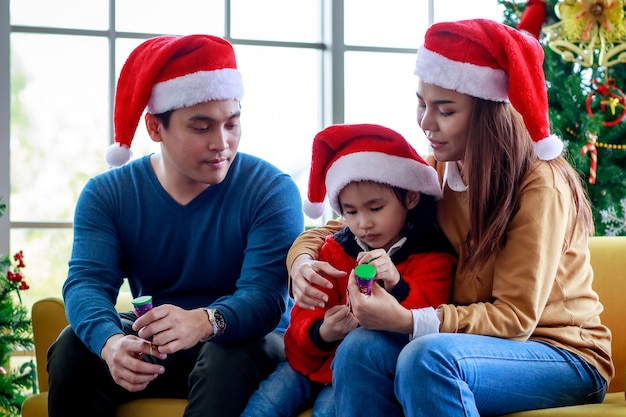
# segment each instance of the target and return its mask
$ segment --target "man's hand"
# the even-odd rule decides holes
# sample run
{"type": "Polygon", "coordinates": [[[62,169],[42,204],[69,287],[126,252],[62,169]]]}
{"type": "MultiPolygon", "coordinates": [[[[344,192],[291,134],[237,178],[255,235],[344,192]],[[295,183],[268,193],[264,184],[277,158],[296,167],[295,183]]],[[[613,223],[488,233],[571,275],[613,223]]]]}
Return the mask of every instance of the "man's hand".
{"type": "Polygon", "coordinates": [[[143,356],[147,354],[152,354],[163,360],[167,356],[150,347],[150,343],[133,335],[125,335],[118,334],[109,338],[105,344],[101,352],[101,356],[107,365],[110,373],[114,381],[122,387],[131,392],[136,392],[144,390],[148,385],[152,381],[165,371],[163,366],[146,362],[142,360],[143,356]]]}
{"type": "Polygon", "coordinates": [[[326,342],[331,342],[343,340],[348,333],[358,327],[358,323],[357,321],[350,311],[349,306],[340,304],[332,307],[326,311],[323,322],[319,329],[320,337],[326,342]]]}
{"type": "Polygon", "coordinates": [[[312,310],[318,306],[323,308],[328,300],[327,295],[312,284],[327,288],[332,288],[331,282],[326,279],[324,275],[340,278],[345,277],[346,273],[338,270],[326,262],[313,260],[309,255],[304,254],[299,256],[294,260],[291,270],[292,292],[297,305],[302,308],[312,310]]]}
{"type": "Polygon", "coordinates": [[[161,353],[169,354],[195,346],[199,341],[205,339],[213,333],[213,328],[209,321],[207,313],[204,309],[185,310],[179,307],[170,304],[166,304],[154,308],[144,314],[133,323],[133,329],[138,332],[140,337],[147,340],[151,337],[153,344],[157,346],[158,351],[161,353]]]}

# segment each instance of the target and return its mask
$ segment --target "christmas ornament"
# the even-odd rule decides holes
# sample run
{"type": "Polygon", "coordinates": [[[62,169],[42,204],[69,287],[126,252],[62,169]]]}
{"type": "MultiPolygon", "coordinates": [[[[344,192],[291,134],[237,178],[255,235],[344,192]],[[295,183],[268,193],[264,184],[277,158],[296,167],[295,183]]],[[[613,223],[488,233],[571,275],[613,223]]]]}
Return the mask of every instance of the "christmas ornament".
{"type": "Polygon", "coordinates": [[[580,152],[582,156],[589,152],[591,157],[590,166],[589,183],[594,185],[596,181],[597,165],[597,149],[595,145],[597,139],[597,135],[589,132],[587,132],[588,143],[584,145],[580,152]]]}
{"type": "Polygon", "coordinates": [[[593,83],[596,89],[587,96],[586,103],[586,110],[589,115],[593,116],[598,112],[604,116],[603,125],[609,127],[614,126],[622,121],[626,115],[626,96],[623,91],[616,87],[616,82],[614,78],[610,78],[606,84],[599,84],[593,79],[593,83]]]}
{"type": "MultiPolygon", "coordinates": [[[[626,150],[626,145],[622,144],[617,144],[603,143],[598,141],[598,135],[590,132],[586,132],[587,142],[580,150],[580,154],[584,156],[588,153],[590,154],[590,165],[589,184],[595,184],[597,179],[598,152],[598,148],[617,150],[626,150]]],[[[566,128],[566,131],[573,136],[577,136],[576,132],[570,128],[566,128]]]]}
{"type": "MultiPolygon", "coordinates": [[[[604,143],[596,141],[595,143],[595,147],[598,148],[602,148],[616,150],[626,150],[626,144],[618,144],[604,143]]],[[[566,132],[571,135],[575,137],[577,136],[576,132],[573,129],[569,128],[565,128],[566,132]]]]}
{"type": "Polygon", "coordinates": [[[626,63],[626,27],[624,23],[624,8],[622,0],[565,0],[558,3],[555,7],[556,16],[562,20],[555,24],[543,28],[543,32],[547,35],[548,46],[566,61],[577,63],[585,67],[599,66],[606,67],[621,63],[626,63]]]}
{"type": "Polygon", "coordinates": [[[521,31],[528,33],[537,39],[539,39],[541,33],[541,29],[546,19],[546,4],[544,0],[528,0],[526,3],[526,7],[521,17],[517,28],[521,31]]]}
{"type": "Polygon", "coordinates": [[[601,223],[606,224],[606,236],[622,236],[626,234],[626,198],[622,198],[619,203],[620,208],[619,213],[615,206],[612,206],[606,209],[600,211],[601,219],[601,223]]]}

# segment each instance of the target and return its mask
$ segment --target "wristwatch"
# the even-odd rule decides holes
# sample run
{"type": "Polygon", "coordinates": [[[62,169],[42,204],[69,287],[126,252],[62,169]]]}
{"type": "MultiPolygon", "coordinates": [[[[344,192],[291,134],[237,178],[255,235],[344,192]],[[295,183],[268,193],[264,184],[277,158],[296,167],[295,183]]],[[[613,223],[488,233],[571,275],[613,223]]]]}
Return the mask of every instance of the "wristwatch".
{"type": "Polygon", "coordinates": [[[211,339],[224,333],[226,326],[225,320],[223,314],[219,310],[211,308],[205,308],[206,313],[207,311],[209,321],[213,327],[213,333],[207,338],[200,341],[205,342],[211,339]]]}

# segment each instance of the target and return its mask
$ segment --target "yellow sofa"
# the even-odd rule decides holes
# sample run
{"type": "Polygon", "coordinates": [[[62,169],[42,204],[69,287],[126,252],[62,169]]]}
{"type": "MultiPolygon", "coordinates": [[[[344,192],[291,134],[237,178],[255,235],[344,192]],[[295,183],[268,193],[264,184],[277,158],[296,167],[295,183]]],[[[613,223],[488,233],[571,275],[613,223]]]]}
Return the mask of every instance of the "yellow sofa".
{"type": "MultiPolygon", "coordinates": [[[[507,415],[509,417],[529,417],[552,416],[564,417],[585,416],[621,416],[626,417],[625,385],[626,355],[626,237],[593,237],[590,242],[591,260],[595,273],[594,288],[599,294],[605,309],[602,315],[602,321],[613,331],[612,352],[617,374],[610,384],[607,396],[602,404],[596,404],[520,412],[507,415]]],[[[47,349],[67,323],[63,302],[58,298],[48,298],[33,304],[32,316],[39,386],[41,393],[27,398],[23,406],[22,417],[47,417],[47,401],[48,377],[46,369],[46,353],[47,349]]],[[[182,416],[186,401],[169,399],[151,399],[134,401],[119,407],[115,417],[135,417],[141,415],[149,415],[153,417],[171,417],[182,416]]],[[[118,299],[118,309],[130,309],[130,297],[126,295],[118,299]]],[[[310,417],[310,410],[303,412],[299,417],[310,417]]]]}
{"type": "MultiPolygon", "coordinates": [[[[60,297],[50,297],[38,301],[33,305],[31,314],[32,318],[33,330],[37,368],[38,385],[40,393],[27,398],[22,407],[22,417],[47,417],[48,383],[48,375],[46,367],[47,359],[47,349],[56,339],[60,333],[68,324],[65,314],[64,303],[60,297]]],[[[161,398],[163,399],[145,399],[132,401],[119,407],[116,411],[115,417],[136,417],[140,416],[161,417],[175,417],[182,416],[187,402],[186,400],[161,398]]],[[[120,311],[128,311],[132,309],[131,296],[127,293],[121,293],[118,298],[116,308],[120,311]]],[[[310,411],[306,411],[297,417],[310,417],[310,411]]]]}

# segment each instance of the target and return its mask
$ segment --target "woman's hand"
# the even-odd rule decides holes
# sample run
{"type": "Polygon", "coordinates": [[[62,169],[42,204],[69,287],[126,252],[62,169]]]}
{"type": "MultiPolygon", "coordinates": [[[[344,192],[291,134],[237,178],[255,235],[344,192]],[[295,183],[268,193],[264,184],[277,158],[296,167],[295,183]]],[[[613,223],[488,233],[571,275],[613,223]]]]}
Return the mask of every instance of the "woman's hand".
{"type": "Polygon", "coordinates": [[[341,278],[346,276],[345,272],[336,269],[326,262],[313,260],[309,255],[304,254],[298,256],[293,262],[290,275],[292,284],[291,288],[294,299],[299,307],[312,310],[316,307],[324,307],[328,299],[327,295],[322,291],[311,284],[313,284],[330,289],[333,287],[331,282],[323,276],[331,276],[335,278],[341,278]]]}
{"type": "Polygon", "coordinates": [[[352,271],[348,280],[348,288],[350,296],[351,307],[354,315],[362,327],[373,330],[378,330],[409,334],[413,334],[413,319],[411,311],[402,306],[395,298],[379,285],[375,283],[372,286],[372,290],[371,295],[367,296],[359,291],[354,272],[352,271]]]}

